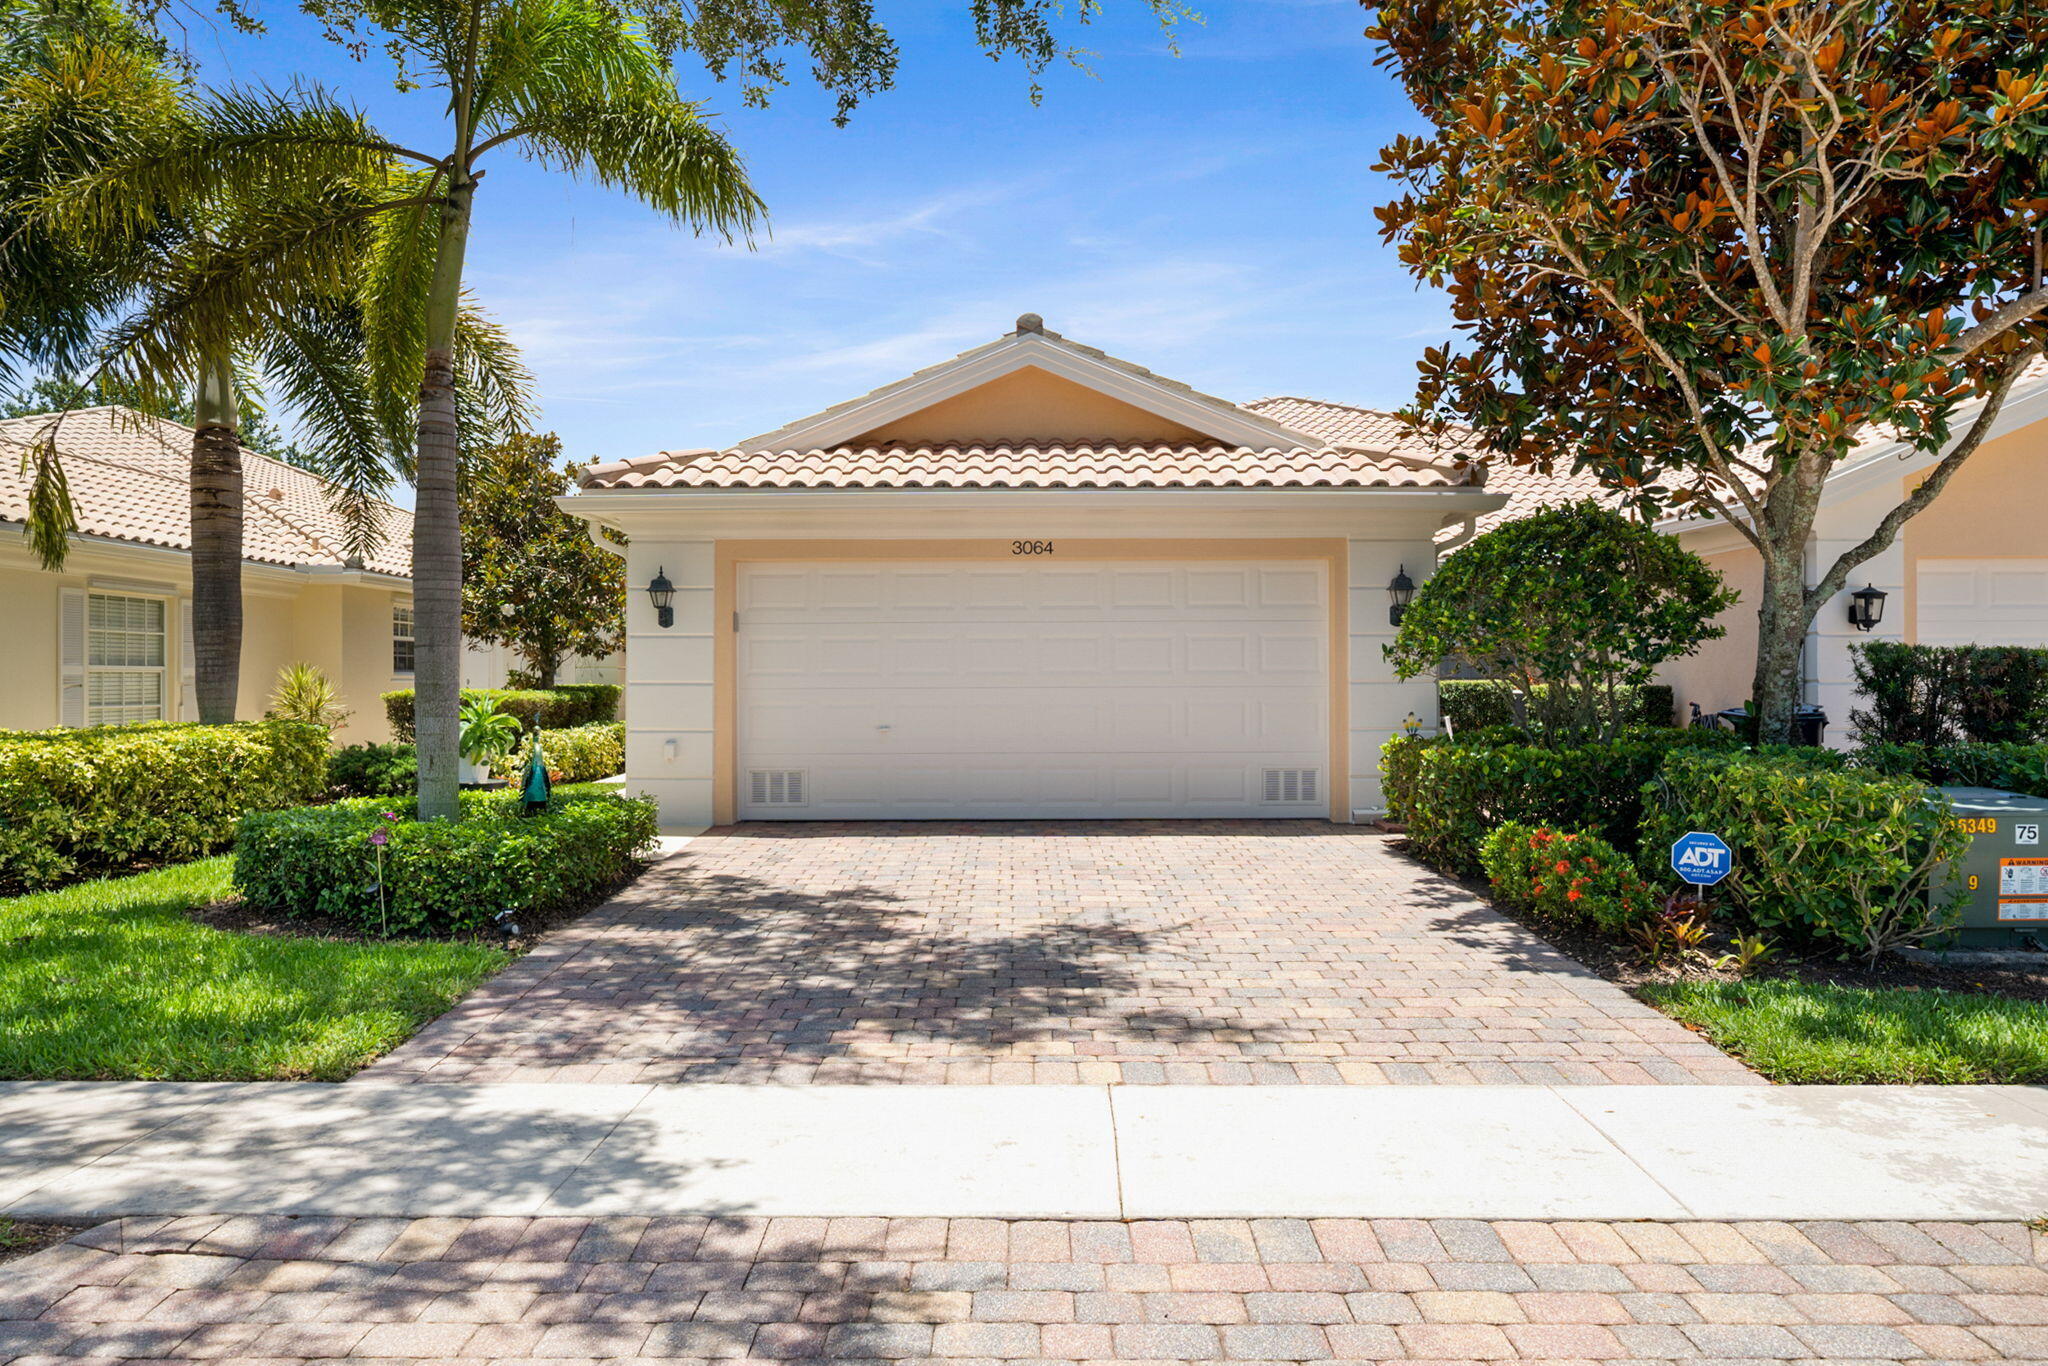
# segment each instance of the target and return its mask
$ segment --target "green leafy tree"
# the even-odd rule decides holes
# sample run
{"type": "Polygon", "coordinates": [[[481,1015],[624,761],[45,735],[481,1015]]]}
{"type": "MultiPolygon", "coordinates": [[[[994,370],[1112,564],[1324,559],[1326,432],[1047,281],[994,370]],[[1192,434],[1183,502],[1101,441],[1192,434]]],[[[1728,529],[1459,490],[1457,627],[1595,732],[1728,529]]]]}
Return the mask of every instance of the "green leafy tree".
{"type": "Polygon", "coordinates": [[[572,488],[574,471],[560,466],[561,444],[558,436],[522,434],[473,455],[463,468],[460,510],[464,556],[463,629],[469,639],[510,646],[520,658],[531,686],[553,687],[562,664],[572,656],[606,656],[618,648],[623,638],[625,590],[622,559],[591,540],[589,524],[562,511],[554,500],[572,488]]]}
{"type": "Polygon", "coordinates": [[[1403,679],[1433,671],[1448,661],[1468,667],[1504,691],[1512,714],[1550,744],[1593,734],[1608,739],[1634,714],[1638,688],[1651,682],[1658,666],[1726,633],[1713,619],[1737,599],[1711,567],[1676,541],[1612,511],[1587,502],[1546,510],[1499,526],[1455,551],[1419,589],[1385,653],[1403,679]]]}
{"type": "Polygon", "coordinates": [[[1427,430],[1461,420],[1478,428],[1493,460],[1588,471],[1641,507],[1724,517],[1759,553],[1763,570],[1753,694],[1765,738],[1787,740],[1799,697],[1801,646],[1814,614],[1940,492],[1989,432],[2014,378],[2048,338],[2042,215],[2048,204],[2048,9],[2035,0],[1617,0],[1590,6],[1559,0],[1386,0],[1371,31],[1430,131],[1386,146],[1380,164],[1402,191],[1379,215],[1410,272],[1449,291],[1462,343],[1425,354],[1414,418],[1427,430]],[[1806,565],[1827,475],[1873,427],[1939,458],[1928,476],[1846,549],[1806,565]]]}

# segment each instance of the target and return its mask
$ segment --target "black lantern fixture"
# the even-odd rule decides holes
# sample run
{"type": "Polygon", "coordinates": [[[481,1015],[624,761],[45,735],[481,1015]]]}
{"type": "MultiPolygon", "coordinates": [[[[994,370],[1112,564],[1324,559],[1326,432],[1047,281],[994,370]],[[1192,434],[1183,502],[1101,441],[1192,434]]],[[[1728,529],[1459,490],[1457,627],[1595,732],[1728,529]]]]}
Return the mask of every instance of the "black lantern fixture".
{"type": "Polygon", "coordinates": [[[1848,620],[1858,631],[1869,632],[1881,622],[1887,593],[1867,583],[1865,588],[1851,593],[1848,609],[1848,620]]]}
{"type": "Polygon", "coordinates": [[[658,625],[663,628],[673,627],[674,616],[672,604],[675,591],[674,585],[666,578],[664,566],[646,588],[656,612],[658,625]]]}
{"type": "Polygon", "coordinates": [[[1388,585],[1390,604],[1389,620],[1392,625],[1399,626],[1416,591],[1416,585],[1402,565],[1394,579],[1388,585]]]}

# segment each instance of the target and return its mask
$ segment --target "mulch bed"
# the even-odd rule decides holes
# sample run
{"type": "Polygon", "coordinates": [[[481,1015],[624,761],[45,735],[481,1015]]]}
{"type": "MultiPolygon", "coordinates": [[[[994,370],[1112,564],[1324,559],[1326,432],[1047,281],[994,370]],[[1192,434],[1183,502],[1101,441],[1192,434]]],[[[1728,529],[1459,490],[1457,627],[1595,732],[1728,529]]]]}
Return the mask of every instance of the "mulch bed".
{"type": "MultiPolygon", "coordinates": [[[[191,909],[187,918],[206,927],[235,933],[329,939],[363,943],[400,941],[400,936],[383,937],[353,923],[323,916],[286,916],[251,905],[237,897],[191,909]]],[[[505,949],[517,956],[530,951],[550,935],[580,919],[637,879],[649,864],[642,864],[630,875],[589,898],[550,911],[517,915],[518,935],[508,936],[491,927],[441,937],[444,941],[486,944],[505,949]]]]}
{"type": "MultiPolygon", "coordinates": [[[[1650,965],[1631,945],[1584,929],[1555,925],[1494,901],[1485,881],[1434,869],[1492,905],[1495,909],[1609,981],[1632,991],[1640,986],[1681,981],[1793,979],[1818,984],[1877,989],[1919,989],[2048,1001],[2048,953],[2039,954],[2039,967],[2024,963],[1991,965],[1974,964],[1946,966],[1890,956],[1873,967],[1859,961],[1819,956],[1796,958],[1778,935],[1764,936],[1779,947],[1779,957],[1743,976],[1703,965],[1681,967],[1650,965]]],[[[1727,935],[1717,926],[1704,950],[1710,960],[1732,951],[1727,935]]],[[[1394,848],[1414,859],[1404,840],[1394,848]]]]}
{"type": "Polygon", "coordinates": [[[84,1226],[40,1221],[16,1220],[0,1215],[0,1264],[24,1257],[64,1241],[79,1233],[84,1226]]]}

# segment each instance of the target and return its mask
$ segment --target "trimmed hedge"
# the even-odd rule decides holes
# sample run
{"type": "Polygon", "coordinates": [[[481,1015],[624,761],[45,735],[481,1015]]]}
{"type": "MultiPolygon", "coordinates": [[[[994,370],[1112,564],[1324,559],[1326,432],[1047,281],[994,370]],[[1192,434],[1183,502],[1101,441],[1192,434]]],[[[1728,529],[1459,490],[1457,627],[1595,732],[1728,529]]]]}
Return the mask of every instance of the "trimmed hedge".
{"type": "Polygon", "coordinates": [[[1394,738],[1384,747],[1382,767],[1390,811],[1401,812],[1413,848],[1429,862],[1461,871],[1478,871],[1482,843],[1495,828],[1508,822],[1594,832],[1623,851],[1636,849],[1644,784],[1657,772],[1666,755],[1676,750],[1733,748],[1738,742],[1726,732],[1690,729],[1641,729],[1613,741],[1552,749],[1502,739],[1498,729],[1458,741],[1394,738]]]}
{"type": "MultiPolygon", "coordinates": [[[[1508,697],[1500,683],[1473,679],[1441,680],[1438,685],[1439,709],[1442,718],[1459,737],[1466,731],[1513,725],[1514,719],[1508,697]]],[[[1674,691],[1669,685],[1647,684],[1635,690],[1633,713],[1625,719],[1625,724],[1655,727],[1670,727],[1676,724],[1674,691]]]]}
{"type": "Polygon", "coordinates": [[[2024,743],[2048,739],[2048,649],[2010,645],[1937,646],[1878,640],[1856,647],[1851,658],[1859,697],[1869,701],[1869,709],[1852,711],[1851,720],[1866,743],[1948,744],[1961,740],[1984,743],[2024,743]]]}
{"type": "Polygon", "coordinates": [[[1866,744],[1852,756],[1854,765],[1883,775],[1915,778],[1932,786],[1983,786],[2048,798],[2048,744],[1994,743],[1963,743],[1940,745],[1897,743],[1866,744]]]}
{"type": "Polygon", "coordinates": [[[555,909],[599,894],[625,877],[656,836],[656,804],[649,798],[607,794],[560,794],[547,811],[523,817],[512,793],[463,793],[461,821],[416,821],[411,800],[349,800],[324,807],[249,814],[238,829],[234,878],[237,891],[253,905],[285,914],[331,917],[383,933],[447,934],[485,927],[502,913],[523,914],[555,909]],[[383,830],[380,905],[380,853],[370,837],[383,830]]]}
{"type": "Polygon", "coordinates": [[[141,861],[190,860],[228,845],[244,812],[300,805],[323,795],[328,735],[324,727],[299,721],[263,721],[211,726],[162,722],[90,729],[0,733],[0,888],[11,890],[46,887],[89,872],[141,861]]]}
{"type": "Polygon", "coordinates": [[[1727,754],[1673,751],[1643,790],[1642,870],[1653,879],[1676,884],[1662,855],[1672,842],[1691,829],[1716,832],[1734,849],[1734,871],[1713,893],[1741,911],[1756,925],[1862,951],[1873,959],[1884,950],[1941,932],[1952,922],[1955,900],[1930,908],[1930,883],[1940,864],[1963,854],[1971,838],[1957,827],[1947,802],[1929,793],[1921,780],[1825,767],[1811,762],[1811,751],[1727,754]]]}
{"type": "Polygon", "coordinates": [[[1622,934],[1655,911],[1656,895],[1634,868],[1630,859],[1598,836],[1508,822],[1495,829],[1484,842],[1480,858],[1497,899],[1560,925],[1590,925],[1608,934],[1622,934]]]}
{"type": "Polygon", "coordinates": [[[402,796],[414,793],[417,783],[417,760],[415,748],[411,743],[394,742],[386,744],[367,743],[348,746],[330,754],[327,765],[327,782],[330,793],[338,797],[402,796]]]}
{"type": "MultiPolygon", "coordinates": [[[[617,720],[621,688],[612,684],[564,685],[551,689],[463,689],[463,701],[479,698],[495,700],[501,710],[517,718],[523,730],[558,730],[617,720]]],[[[407,688],[381,695],[395,737],[403,742],[414,739],[414,689],[407,688]]]]}
{"type": "MultiPolygon", "coordinates": [[[[625,727],[623,722],[608,722],[567,729],[538,731],[551,781],[558,783],[582,783],[610,777],[623,772],[625,757],[625,727]]],[[[523,774],[537,733],[529,731],[515,752],[495,766],[494,775],[516,783],[523,774]]]]}

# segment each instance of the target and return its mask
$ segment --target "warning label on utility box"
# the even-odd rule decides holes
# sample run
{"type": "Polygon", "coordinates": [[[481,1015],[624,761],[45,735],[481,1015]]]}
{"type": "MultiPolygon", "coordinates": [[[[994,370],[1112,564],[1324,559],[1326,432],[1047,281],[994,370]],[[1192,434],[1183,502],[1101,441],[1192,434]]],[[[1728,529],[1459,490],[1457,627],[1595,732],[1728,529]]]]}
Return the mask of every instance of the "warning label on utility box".
{"type": "Polygon", "coordinates": [[[1999,865],[1999,899],[1998,918],[2003,921],[2022,920],[2048,920],[2048,858],[2001,858],[1999,865]]]}

